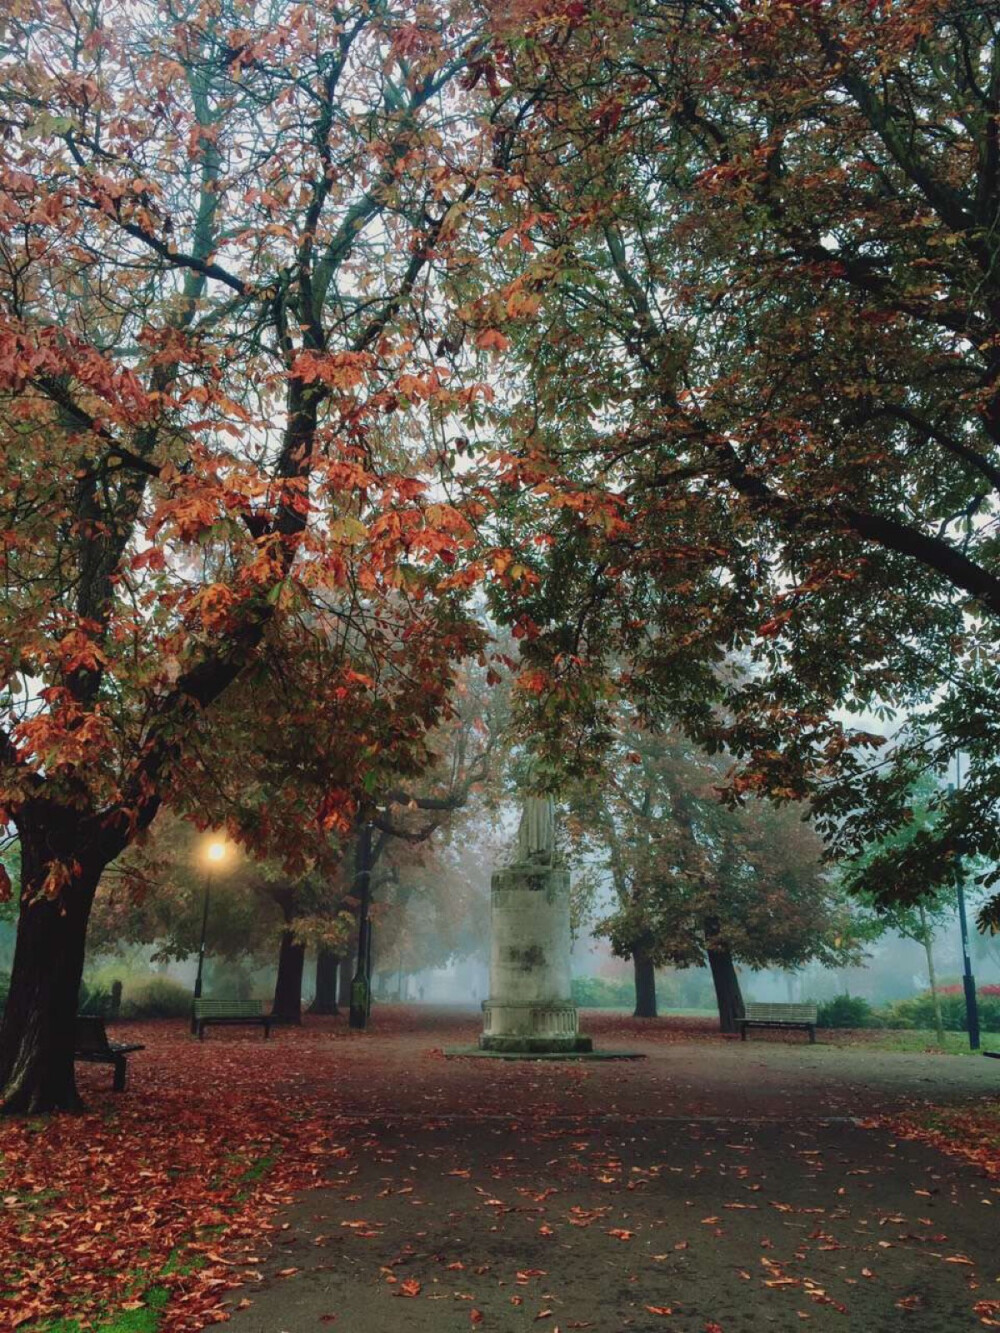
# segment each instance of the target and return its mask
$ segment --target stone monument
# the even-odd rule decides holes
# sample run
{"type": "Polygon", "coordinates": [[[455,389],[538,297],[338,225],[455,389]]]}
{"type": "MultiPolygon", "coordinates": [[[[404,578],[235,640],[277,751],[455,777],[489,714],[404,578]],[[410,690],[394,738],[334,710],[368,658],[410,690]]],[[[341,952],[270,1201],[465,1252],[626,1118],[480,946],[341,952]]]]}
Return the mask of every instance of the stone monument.
{"type": "Polygon", "coordinates": [[[577,1013],[571,992],[569,872],[557,859],[555,848],[555,803],[550,796],[529,795],[524,798],[514,863],[494,871],[491,884],[491,934],[490,997],[483,1002],[484,1026],[478,1044],[483,1051],[526,1053],[590,1052],[592,1041],[578,1033],[577,1013]]]}

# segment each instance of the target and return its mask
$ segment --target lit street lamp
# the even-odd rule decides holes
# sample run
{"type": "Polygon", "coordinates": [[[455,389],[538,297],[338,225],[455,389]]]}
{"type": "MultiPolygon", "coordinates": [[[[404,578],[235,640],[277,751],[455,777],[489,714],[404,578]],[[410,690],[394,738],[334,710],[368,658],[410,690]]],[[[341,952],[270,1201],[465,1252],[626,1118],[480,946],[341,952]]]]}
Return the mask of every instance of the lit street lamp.
{"type": "MultiPolygon", "coordinates": [[[[959,875],[957,885],[957,896],[960,928],[963,956],[963,982],[970,1049],[975,1051],[980,1049],[980,1028],[976,987],[972,968],[963,876],[960,858],[958,863],[959,875]]],[[[956,755],[956,784],[952,790],[960,791],[961,781],[960,756],[956,755]]]]}
{"type": "MultiPolygon", "coordinates": [[[[203,847],[203,854],[206,871],[201,929],[197,971],[192,1001],[197,1002],[202,996],[204,962],[206,943],[207,924],[212,876],[212,869],[221,866],[227,855],[227,847],[224,841],[215,836],[203,847]]],[[[191,1020],[191,1031],[194,1035],[198,1029],[193,1002],[191,1020]]]]}

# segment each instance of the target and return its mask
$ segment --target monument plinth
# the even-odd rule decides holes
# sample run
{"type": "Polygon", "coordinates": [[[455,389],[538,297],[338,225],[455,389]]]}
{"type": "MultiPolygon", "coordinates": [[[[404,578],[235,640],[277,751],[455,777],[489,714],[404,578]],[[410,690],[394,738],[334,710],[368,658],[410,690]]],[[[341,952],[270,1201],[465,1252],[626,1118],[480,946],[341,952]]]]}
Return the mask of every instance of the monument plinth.
{"type": "Polygon", "coordinates": [[[478,1044],[483,1051],[525,1053],[590,1052],[592,1040],[580,1035],[571,985],[570,878],[568,870],[556,863],[554,848],[554,808],[551,798],[527,797],[519,831],[517,861],[494,872],[491,884],[491,932],[490,997],[483,1002],[484,1026],[478,1044]]]}

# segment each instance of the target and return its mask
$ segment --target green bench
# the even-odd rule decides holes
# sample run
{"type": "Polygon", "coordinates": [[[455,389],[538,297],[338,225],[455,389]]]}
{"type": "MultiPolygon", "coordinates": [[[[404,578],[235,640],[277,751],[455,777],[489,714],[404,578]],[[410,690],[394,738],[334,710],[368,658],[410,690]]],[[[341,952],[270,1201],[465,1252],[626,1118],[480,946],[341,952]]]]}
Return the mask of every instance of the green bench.
{"type": "Polygon", "coordinates": [[[747,1028],[752,1027],[775,1028],[794,1028],[808,1030],[810,1042],[814,1044],[817,1018],[817,1010],[816,1005],[783,1003],[759,1004],[747,1003],[745,1007],[744,1017],[739,1022],[742,1040],[746,1040],[747,1028]]]}
{"type": "Polygon", "coordinates": [[[118,1093],[125,1090],[127,1067],[126,1058],[128,1054],[145,1049],[142,1044],[135,1043],[127,1044],[109,1040],[103,1018],[91,1015],[77,1015],[75,1022],[74,1060],[84,1062],[110,1064],[114,1067],[113,1090],[118,1093]]]}
{"type": "Polygon", "coordinates": [[[263,1027],[265,1040],[269,1037],[272,1024],[275,1020],[270,1014],[265,1014],[262,1001],[240,1001],[202,998],[194,1001],[194,1017],[196,1029],[199,1040],[203,1040],[205,1027],[211,1024],[226,1025],[257,1025],[263,1027]]]}

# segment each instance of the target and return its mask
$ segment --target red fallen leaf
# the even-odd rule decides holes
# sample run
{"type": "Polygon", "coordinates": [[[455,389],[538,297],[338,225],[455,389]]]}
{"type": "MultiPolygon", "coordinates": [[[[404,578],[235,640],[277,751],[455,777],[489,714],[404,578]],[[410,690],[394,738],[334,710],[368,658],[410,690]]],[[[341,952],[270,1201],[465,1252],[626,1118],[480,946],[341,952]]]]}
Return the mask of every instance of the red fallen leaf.
{"type": "Polygon", "coordinates": [[[724,1333],[722,1326],[715,1322],[708,1322],[705,1326],[704,1333],[724,1333]]]}
{"type": "Polygon", "coordinates": [[[335,1314],[325,1314],[320,1316],[320,1322],[327,1324],[329,1324],[337,1321],[338,1316],[335,1314]]]}
{"type": "Polygon", "coordinates": [[[606,1234],[617,1238],[621,1241],[626,1241],[633,1238],[635,1232],[620,1228],[615,1228],[607,1231],[606,1234]]]}
{"type": "Polygon", "coordinates": [[[553,1229],[547,1225],[543,1225],[538,1228],[538,1234],[545,1236],[552,1236],[554,1233],[553,1229]]]}
{"type": "Polygon", "coordinates": [[[662,1316],[668,1316],[674,1314],[673,1307],[650,1305],[645,1305],[646,1310],[652,1314],[662,1316]]]}
{"type": "Polygon", "coordinates": [[[553,1313],[551,1309],[547,1308],[538,1312],[534,1318],[536,1322],[544,1318],[550,1317],[553,1313]]]}
{"type": "Polygon", "coordinates": [[[512,1295],[510,1298],[510,1303],[515,1306],[519,1306],[523,1305],[523,1297],[516,1295],[512,1295]]]}
{"type": "Polygon", "coordinates": [[[415,1297],[421,1292],[421,1283],[415,1279],[407,1279],[400,1284],[399,1291],[394,1294],[398,1296],[415,1297]]]}
{"type": "Polygon", "coordinates": [[[473,1324],[479,1324],[483,1321],[484,1317],[483,1313],[478,1308],[473,1308],[470,1312],[470,1319],[473,1324]]]}
{"type": "Polygon", "coordinates": [[[292,1276],[301,1270],[297,1267],[289,1267],[278,1271],[276,1275],[279,1277],[286,1278],[292,1276]]]}
{"type": "Polygon", "coordinates": [[[956,1255],[952,1256],[946,1256],[943,1262],[965,1265],[974,1266],[974,1262],[966,1256],[962,1255],[956,1255]]]}

